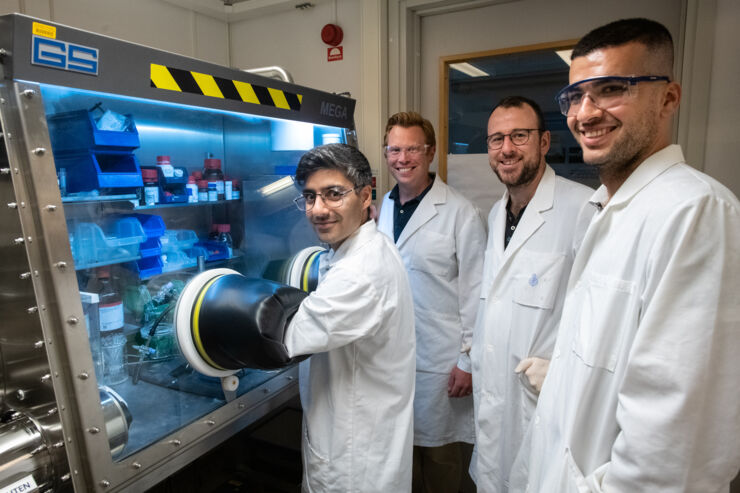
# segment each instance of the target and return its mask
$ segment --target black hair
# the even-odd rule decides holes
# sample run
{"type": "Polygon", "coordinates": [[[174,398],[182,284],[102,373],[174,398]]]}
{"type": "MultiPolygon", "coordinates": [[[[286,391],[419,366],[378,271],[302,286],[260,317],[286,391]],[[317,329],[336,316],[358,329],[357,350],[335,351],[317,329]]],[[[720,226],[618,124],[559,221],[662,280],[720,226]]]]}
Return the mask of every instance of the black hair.
{"type": "Polygon", "coordinates": [[[491,112],[491,116],[497,108],[509,108],[513,107],[520,108],[524,107],[525,105],[530,106],[535,113],[536,114],[538,129],[543,132],[547,130],[543,113],[539,105],[534,101],[528,98],[521,96],[508,96],[499,101],[497,105],[496,105],[491,112]]]}
{"type": "Polygon", "coordinates": [[[643,18],[632,18],[618,20],[597,28],[591,31],[578,41],[572,52],[571,59],[583,56],[600,49],[619,46],[632,42],[640,43],[653,50],[660,50],[667,57],[668,67],[672,71],[673,63],[673,42],[671,34],[665,26],[658,22],[643,18]]]}
{"type": "Polygon", "coordinates": [[[303,186],[308,178],[315,172],[322,169],[335,169],[340,171],[352,182],[355,187],[363,187],[372,185],[372,172],[367,158],[355,147],[345,144],[334,143],[315,147],[304,154],[299,161],[296,172],[295,179],[299,186],[303,186]]]}

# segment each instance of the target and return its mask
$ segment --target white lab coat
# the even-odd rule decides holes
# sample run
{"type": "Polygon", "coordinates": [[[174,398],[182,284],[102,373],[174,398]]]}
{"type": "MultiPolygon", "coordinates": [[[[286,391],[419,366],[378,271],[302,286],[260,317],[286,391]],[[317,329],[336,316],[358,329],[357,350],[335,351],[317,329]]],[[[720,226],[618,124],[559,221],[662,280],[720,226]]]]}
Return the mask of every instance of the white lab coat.
{"type": "Polygon", "coordinates": [[[411,487],[415,350],[411,291],[401,260],[392,242],[377,230],[374,221],[368,221],[333,251],[322,257],[320,263],[320,280],[317,288],[301,305],[286,331],[285,344],[290,355],[310,354],[308,374],[301,373],[301,399],[304,412],[302,449],[304,471],[303,492],[333,493],[409,492],[411,487]]]}
{"type": "Polygon", "coordinates": [[[517,374],[513,371],[521,360],[528,357],[550,359],[554,345],[568,278],[575,253],[595,210],[588,201],[593,189],[555,175],[551,167],[547,166],[535,193],[527,206],[508,247],[504,250],[504,233],[506,225],[506,205],[509,199],[508,191],[493,207],[489,216],[489,232],[480,297],[479,317],[476,325],[471,353],[474,387],[476,446],[471,471],[479,491],[489,493],[508,491],[509,472],[520,447],[537,402],[537,394],[523,374],[517,374]]]}
{"type": "MultiPolygon", "coordinates": [[[[591,222],[573,265],[554,354],[533,421],[531,448],[512,469],[512,489],[536,492],[726,492],[740,465],[740,394],[738,390],[740,341],[740,204],[735,196],[718,182],[686,165],[680,147],[673,145],[659,151],[640,164],[591,222]]],[[[598,204],[606,203],[607,193],[602,186],[591,199],[598,204]]]]}
{"type": "MultiPolygon", "coordinates": [[[[470,373],[469,351],[475,319],[482,266],[482,254],[485,243],[485,232],[482,220],[473,205],[436,176],[432,187],[421,201],[396,242],[408,274],[413,296],[417,346],[416,357],[416,389],[414,401],[414,445],[432,447],[459,441],[474,443],[472,397],[450,398],[447,394],[448,379],[455,365],[470,373]]],[[[386,193],[379,216],[378,229],[393,238],[394,201],[386,193]]]]}

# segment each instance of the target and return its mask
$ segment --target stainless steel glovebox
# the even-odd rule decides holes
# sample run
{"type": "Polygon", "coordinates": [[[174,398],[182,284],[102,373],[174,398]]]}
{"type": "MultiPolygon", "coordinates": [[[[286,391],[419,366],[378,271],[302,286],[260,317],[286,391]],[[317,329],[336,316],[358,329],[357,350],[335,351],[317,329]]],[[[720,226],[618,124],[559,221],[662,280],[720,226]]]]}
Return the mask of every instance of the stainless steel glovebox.
{"type": "Polygon", "coordinates": [[[172,336],[171,309],[186,281],[203,269],[228,267],[248,276],[286,280],[292,256],[319,242],[291,200],[299,193],[291,178],[300,155],[315,145],[331,142],[356,143],[351,99],[19,15],[0,16],[0,225],[0,492],[26,485],[26,491],[143,491],[293,397],[297,391],[297,367],[273,371],[243,370],[235,391],[225,391],[218,379],[197,374],[183,359],[172,336]]]}

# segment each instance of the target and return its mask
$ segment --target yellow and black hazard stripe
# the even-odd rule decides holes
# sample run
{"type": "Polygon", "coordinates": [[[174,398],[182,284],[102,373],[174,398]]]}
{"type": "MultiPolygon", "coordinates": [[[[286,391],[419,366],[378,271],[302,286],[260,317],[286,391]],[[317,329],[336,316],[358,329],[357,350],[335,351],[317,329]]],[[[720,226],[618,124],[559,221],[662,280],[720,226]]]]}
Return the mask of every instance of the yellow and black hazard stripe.
{"type": "Polygon", "coordinates": [[[236,80],[232,80],[192,71],[184,70],[157,64],[150,64],[150,85],[155,88],[208,96],[268,106],[295,111],[300,111],[303,96],[299,94],[236,80]]]}

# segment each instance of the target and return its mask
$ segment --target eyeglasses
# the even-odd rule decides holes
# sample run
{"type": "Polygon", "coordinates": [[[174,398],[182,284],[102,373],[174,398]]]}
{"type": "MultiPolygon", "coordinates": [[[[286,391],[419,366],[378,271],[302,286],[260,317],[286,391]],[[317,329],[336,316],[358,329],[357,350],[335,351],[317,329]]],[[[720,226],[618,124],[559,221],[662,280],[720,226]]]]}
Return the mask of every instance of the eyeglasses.
{"type": "Polygon", "coordinates": [[[670,77],[650,75],[648,76],[633,76],[629,77],[613,76],[604,76],[585,79],[574,83],[562,89],[555,98],[564,116],[574,116],[578,111],[587,93],[594,105],[600,109],[605,110],[622,104],[627,100],[637,95],[637,84],[641,82],[652,82],[663,81],[670,82],[670,77]]]}
{"type": "Polygon", "coordinates": [[[385,146],[384,151],[386,156],[395,157],[393,158],[400,156],[401,152],[405,151],[407,155],[412,156],[417,156],[423,153],[426,153],[430,145],[417,145],[405,147],[393,146],[385,146]]]}
{"type": "Polygon", "coordinates": [[[539,129],[514,129],[510,134],[495,133],[487,136],[487,145],[489,150],[497,150],[502,148],[506,137],[508,136],[513,144],[517,146],[521,146],[527,143],[531,132],[541,131],[539,129]]]}
{"type": "Polygon", "coordinates": [[[300,211],[309,211],[314,207],[317,197],[321,197],[325,205],[330,208],[338,208],[342,206],[344,198],[346,195],[356,190],[361,187],[356,187],[348,190],[334,189],[328,189],[322,193],[306,192],[292,200],[300,211]]]}

